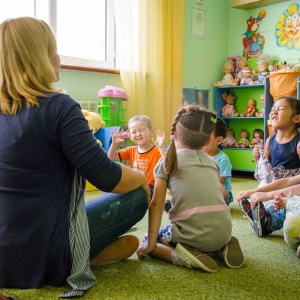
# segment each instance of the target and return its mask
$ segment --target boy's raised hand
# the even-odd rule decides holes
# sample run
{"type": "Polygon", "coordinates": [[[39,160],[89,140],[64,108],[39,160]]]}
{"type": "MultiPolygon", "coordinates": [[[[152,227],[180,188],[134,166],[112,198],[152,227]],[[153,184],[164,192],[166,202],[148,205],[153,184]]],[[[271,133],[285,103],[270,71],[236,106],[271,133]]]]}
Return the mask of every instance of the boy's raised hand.
{"type": "Polygon", "coordinates": [[[123,132],[124,131],[117,128],[114,128],[111,132],[112,139],[112,143],[114,144],[118,144],[117,145],[123,142],[125,140],[121,138],[121,136],[123,132]]]}

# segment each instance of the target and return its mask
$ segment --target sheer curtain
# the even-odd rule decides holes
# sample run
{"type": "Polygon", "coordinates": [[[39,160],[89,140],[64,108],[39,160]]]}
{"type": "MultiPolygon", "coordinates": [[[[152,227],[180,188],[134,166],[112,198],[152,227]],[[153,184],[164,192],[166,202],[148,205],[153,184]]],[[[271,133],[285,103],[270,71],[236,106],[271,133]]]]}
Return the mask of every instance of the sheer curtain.
{"type": "Polygon", "coordinates": [[[120,71],[122,85],[128,96],[127,110],[124,112],[126,120],[137,114],[146,114],[151,118],[153,125],[156,130],[160,129],[166,131],[166,143],[169,143],[170,126],[177,111],[182,105],[182,80],[183,58],[184,26],[184,20],[185,0],[114,0],[116,24],[117,56],[118,59],[117,64],[120,71]]]}

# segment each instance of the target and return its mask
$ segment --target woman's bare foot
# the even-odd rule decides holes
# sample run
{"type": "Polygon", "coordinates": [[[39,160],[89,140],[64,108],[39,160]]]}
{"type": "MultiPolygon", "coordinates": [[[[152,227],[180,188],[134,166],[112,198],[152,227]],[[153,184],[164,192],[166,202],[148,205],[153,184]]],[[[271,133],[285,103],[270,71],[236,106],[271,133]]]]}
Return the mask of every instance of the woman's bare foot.
{"type": "Polygon", "coordinates": [[[125,235],[120,237],[114,242],[108,246],[95,257],[90,263],[90,265],[97,266],[124,260],[128,258],[135,253],[139,245],[139,241],[137,237],[133,235],[125,235]]]}

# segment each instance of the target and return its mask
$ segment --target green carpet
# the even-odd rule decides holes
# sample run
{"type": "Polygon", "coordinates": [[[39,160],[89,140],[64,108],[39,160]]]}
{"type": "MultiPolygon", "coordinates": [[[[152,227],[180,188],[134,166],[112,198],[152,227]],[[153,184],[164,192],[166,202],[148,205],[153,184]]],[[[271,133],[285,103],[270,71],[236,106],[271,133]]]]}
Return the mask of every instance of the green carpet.
{"type": "MultiPolygon", "coordinates": [[[[299,291],[300,283],[300,261],[296,256],[295,250],[288,248],[283,241],[282,229],[264,238],[256,238],[248,221],[244,218],[237,204],[232,202],[231,209],[233,228],[233,233],[239,240],[245,256],[245,265],[240,269],[230,269],[225,266],[222,260],[218,260],[219,272],[211,274],[198,270],[192,270],[183,267],[179,267],[148,257],[140,261],[135,254],[127,261],[99,267],[93,269],[98,281],[97,285],[90,290],[82,299],[92,300],[105,299],[193,299],[201,300],[222,299],[264,300],[275,299],[300,299],[299,291]]],[[[41,289],[20,290],[16,289],[2,289],[2,291],[20,300],[51,299],[56,299],[59,294],[67,290],[67,286],[56,288],[46,286],[41,289]]],[[[239,191],[255,188],[258,184],[255,180],[240,178],[233,178],[233,190],[234,198],[239,191]]],[[[137,224],[137,230],[134,232],[141,240],[147,230],[147,216],[137,224]]],[[[87,196],[89,198],[94,197],[96,193],[90,191],[87,196]]],[[[168,223],[167,217],[165,213],[162,225],[168,223]]]]}

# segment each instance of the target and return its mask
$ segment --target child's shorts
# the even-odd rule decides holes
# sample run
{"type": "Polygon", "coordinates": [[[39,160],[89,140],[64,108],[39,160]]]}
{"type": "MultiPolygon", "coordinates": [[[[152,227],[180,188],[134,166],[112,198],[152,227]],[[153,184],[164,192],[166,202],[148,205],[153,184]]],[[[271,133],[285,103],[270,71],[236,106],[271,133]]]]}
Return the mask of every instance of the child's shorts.
{"type": "MultiPolygon", "coordinates": [[[[166,245],[168,245],[174,248],[176,247],[176,242],[175,244],[172,240],[172,231],[171,233],[172,225],[171,224],[164,226],[160,227],[160,229],[158,235],[157,242],[162,243],[166,245]]],[[[144,236],[143,242],[146,242],[148,239],[148,234],[144,236]]]]}

